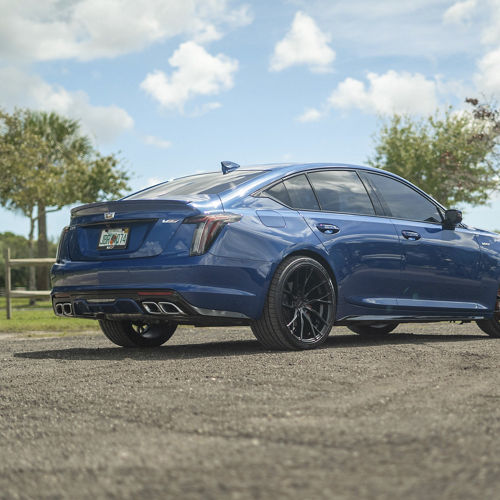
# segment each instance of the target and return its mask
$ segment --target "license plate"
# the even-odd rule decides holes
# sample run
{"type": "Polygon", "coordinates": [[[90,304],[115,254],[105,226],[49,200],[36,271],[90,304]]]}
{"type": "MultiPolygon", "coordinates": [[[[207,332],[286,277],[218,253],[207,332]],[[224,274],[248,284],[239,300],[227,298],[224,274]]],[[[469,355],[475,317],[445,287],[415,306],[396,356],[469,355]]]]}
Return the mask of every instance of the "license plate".
{"type": "Polygon", "coordinates": [[[108,229],[103,229],[101,232],[98,245],[98,249],[104,249],[108,250],[115,249],[123,249],[127,247],[128,238],[129,232],[129,228],[110,228],[108,229]]]}

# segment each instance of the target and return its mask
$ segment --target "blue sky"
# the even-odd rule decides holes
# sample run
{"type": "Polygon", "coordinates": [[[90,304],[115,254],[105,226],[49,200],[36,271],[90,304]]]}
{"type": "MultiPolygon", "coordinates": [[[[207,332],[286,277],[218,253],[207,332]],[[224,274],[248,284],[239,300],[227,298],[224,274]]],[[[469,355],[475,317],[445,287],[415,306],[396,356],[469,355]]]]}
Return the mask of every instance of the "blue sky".
{"type": "MultiPolygon", "coordinates": [[[[465,96],[500,97],[500,0],[413,0],[353,0],[349,2],[325,0],[257,0],[253,1],[225,0],[18,0],[0,0],[0,105],[10,110],[16,105],[51,110],[77,118],[102,152],[118,152],[133,175],[133,189],[173,177],[218,168],[222,159],[245,163],[336,161],[363,164],[373,152],[373,136],[381,117],[397,111],[422,116],[449,104],[462,108],[465,96]]],[[[493,194],[490,207],[465,208],[465,223],[489,229],[500,228],[500,193],[493,194]]],[[[0,208],[0,231],[28,232],[27,219],[0,208]]],[[[69,208],[49,217],[49,232],[54,238],[69,219],[69,208]]]]}

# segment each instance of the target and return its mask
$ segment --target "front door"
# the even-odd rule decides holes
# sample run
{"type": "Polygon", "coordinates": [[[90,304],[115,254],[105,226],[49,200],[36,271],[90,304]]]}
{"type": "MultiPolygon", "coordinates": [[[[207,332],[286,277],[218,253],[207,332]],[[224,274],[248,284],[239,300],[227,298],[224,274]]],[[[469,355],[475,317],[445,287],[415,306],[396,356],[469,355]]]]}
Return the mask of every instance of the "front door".
{"type": "Polygon", "coordinates": [[[400,309],[410,310],[428,311],[432,314],[459,314],[464,311],[480,311],[485,309],[486,305],[481,303],[481,251],[474,231],[459,226],[455,230],[443,229],[441,210],[433,201],[414,189],[409,185],[381,174],[365,173],[362,175],[369,181],[384,209],[390,216],[402,245],[401,275],[400,286],[398,290],[400,309]]]}

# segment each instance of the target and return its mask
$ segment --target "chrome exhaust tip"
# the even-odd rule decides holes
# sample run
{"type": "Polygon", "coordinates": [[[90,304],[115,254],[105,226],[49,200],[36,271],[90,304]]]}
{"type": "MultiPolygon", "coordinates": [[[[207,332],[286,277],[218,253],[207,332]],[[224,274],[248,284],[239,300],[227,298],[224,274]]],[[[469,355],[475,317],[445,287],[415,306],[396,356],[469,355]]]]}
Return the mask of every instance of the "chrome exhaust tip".
{"type": "Polygon", "coordinates": [[[59,303],[55,305],[55,311],[56,315],[60,316],[64,316],[63,307],[61,303],[59,303]]]}
{"type": "Polygon", "coordinates": [[[150,314],[162,314],[162,312],[160,308],[157,303],[153,302],[142,302],[142,304],[145,310],[150,314]]]}
{"type": "Polygon", "coordinates": [[[62,307],[63,309],[63,314],[66,316],[73,316],[72,305],[71,303],[64,303],[62,307]]]}
{"type": "Polygon", "coordinates": [[[158,305],[162,313],[167,314],[180,314],[184,315],[185,313],[180,307],[173,303],[169,302],[159,302],[158,305]]]}

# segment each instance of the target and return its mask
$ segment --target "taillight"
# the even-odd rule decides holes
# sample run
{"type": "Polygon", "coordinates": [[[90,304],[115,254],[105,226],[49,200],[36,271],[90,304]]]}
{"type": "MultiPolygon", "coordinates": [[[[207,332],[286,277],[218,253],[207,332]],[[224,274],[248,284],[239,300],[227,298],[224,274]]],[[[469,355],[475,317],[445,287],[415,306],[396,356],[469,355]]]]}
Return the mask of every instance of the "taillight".
{"type": "Polygon", "coordinates": [[[207,252],[225,225],[229,223],[236,222],[241,219],[241,215],[233,214],[227,213],[229,214],[216,214],[196,216],[190,217],[184,220],[184,224],[196,224],[196,226],[191,244],[190,255],[194,256],[201,255],[207,252]]]}
{"type": "Polygon", "coordinates": [[[56,255],[56,262],[60,262],[62,258],[62,248],[64,243],[65,237],[69,229],[68,225],[64,227],[61,233],[58,244],[56,255]]]}

